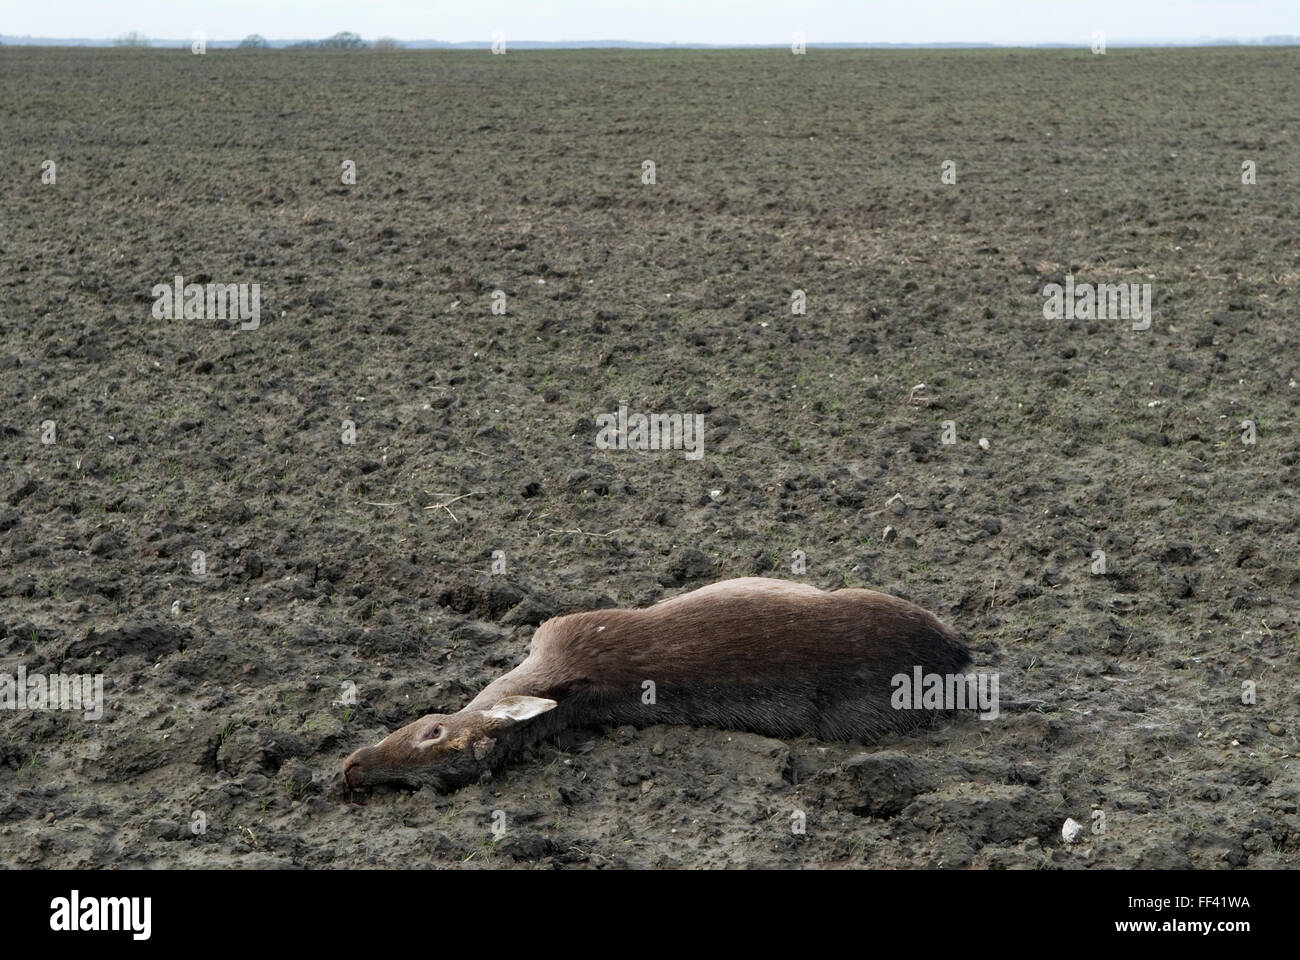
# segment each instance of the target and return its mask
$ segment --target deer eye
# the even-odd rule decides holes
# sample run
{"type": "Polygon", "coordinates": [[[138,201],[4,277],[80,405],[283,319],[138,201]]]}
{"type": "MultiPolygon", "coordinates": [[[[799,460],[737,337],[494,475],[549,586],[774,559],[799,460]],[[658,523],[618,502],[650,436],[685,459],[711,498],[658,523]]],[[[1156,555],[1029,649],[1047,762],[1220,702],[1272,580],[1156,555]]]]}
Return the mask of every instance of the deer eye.
{"type": "Polygon", "coordinates": [[[440,739],[444,732],[444,726],[440,723],[435,723],[420,740],[425,741],[434,741],[440,739]]]}

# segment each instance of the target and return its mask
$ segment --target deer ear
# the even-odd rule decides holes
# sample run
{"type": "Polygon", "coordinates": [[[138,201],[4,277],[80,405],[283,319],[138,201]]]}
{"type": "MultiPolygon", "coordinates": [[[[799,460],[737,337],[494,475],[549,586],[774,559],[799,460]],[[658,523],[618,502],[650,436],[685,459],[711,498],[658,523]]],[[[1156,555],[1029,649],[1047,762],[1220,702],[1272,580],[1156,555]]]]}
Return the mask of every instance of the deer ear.
{"type": "Polygon", "coordinates": [[[510,696],[501,700],[493,707],[483,712],[485,716],[493,720],[502,722],[508,726],[525,721],[556,708],[558,704],[555,700],[525,696],[510,696]]]}

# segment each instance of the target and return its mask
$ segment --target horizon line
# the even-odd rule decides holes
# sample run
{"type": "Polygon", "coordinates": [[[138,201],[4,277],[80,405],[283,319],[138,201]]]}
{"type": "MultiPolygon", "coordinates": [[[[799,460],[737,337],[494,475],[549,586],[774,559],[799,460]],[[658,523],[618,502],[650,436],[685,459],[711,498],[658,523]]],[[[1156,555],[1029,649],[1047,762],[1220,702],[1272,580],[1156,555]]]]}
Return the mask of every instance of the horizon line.
{"type": "MultiPolygon", "coordinates": [[[[507,40],[505,49],[571,49],[592,48],[615,49],[788,49],[792,42],[766,43],[713,43],[702,41],[648,41],[613,39],[540,41],[530,40],[507,40]]],[[[889,48],[1088,49],[1090,44],[1081,38],[1075,41],[865,41],[802,42],[805,49],[889,48]]],[[[1283,46],[1300,46],[1300,34],[1273,34],[1258,37],[1134,38],[1130,39],[1106,38],[1106,46],[1114,48],[1160,47],[1283,46]]],[[[134,35],[144,42],[132,45],[137,49],[153,48],[190,47],[196,38],[151,37],[135,31],[113,37],[53,37],[0,34],[0,44],[7,46],[120,46],[120,41],[134,35]]],[[[408,49],[493,49],[493,40],[446,41],[433,38],[402,39],[384,35],[368,38],[351,33],[369,45],[379,41],[395,43],[408,49]]],[[[256,33],[240,38],[202,40],[206,46],[226,49],[237,48],[248,39],[256,37],[273,49],[283,49],[293,44],[316,44],[331,38],[266,38],[256,33]]]]}

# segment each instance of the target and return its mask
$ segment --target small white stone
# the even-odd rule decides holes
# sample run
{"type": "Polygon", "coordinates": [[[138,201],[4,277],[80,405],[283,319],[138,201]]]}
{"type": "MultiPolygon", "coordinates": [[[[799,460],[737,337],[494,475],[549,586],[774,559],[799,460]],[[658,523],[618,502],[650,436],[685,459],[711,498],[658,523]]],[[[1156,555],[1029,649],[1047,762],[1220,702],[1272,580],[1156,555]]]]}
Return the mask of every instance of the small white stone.
{"type": "Polygon", "coordinates": [[[1069,844],[1077,843],[1083,831],[1083,826],[1072,818],[1067,818],[1062,828],[1062,836],[1065,842],[1069,844]]]}
{"type": "Polygon", "coordinates": [[[722,494],[722,491],[719,489],[712,489],[709,493],[710,497],[715,500],[719,498],[722,494]]]}
{"type": "Polygon", "coordinates": [[[986,438],[979,438],[978,444],[982,449],[986,451],[990,449],[990,441],[986,438]]]}

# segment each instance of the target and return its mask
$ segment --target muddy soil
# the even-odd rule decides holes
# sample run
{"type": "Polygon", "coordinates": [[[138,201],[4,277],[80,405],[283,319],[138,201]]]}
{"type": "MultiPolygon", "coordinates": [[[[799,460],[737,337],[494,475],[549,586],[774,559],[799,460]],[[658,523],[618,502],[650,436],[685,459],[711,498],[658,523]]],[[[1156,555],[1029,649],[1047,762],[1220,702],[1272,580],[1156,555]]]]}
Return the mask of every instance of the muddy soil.
{"type": "Polygon", "coordinates": [[[690,867],[1261,868],[1300,862],[1300,507],[1297,502],[1300,57],[1294,50],[823,52],[262,53],[0,49],[0,461],[0,674],[103,674],[103,719],[61,710],[0,711],[0,864],[9,867],[690,867]],[[923,604],[960,631],[1014,708],[877,744],[828,743],[686,727],[576,731],[537,747],[492,780],[449,795],[381,789],[362,807],[340,796],[340,760],[425,712],[451,712],[520,659],[546,616],[602,605],[642,605],[718,579],[755,574],[880,589],[923,604]],[[704,414],[705,452],[598,450],[595,417],[623,406],[635,412],[704,414]],[[184,281],[259,284],[260,326],[224,319],[156,319],[154,286],[184,281]],[[1150,328],[1119,318],[1045,319],[1044,287],[1078,282],[1152,284],[1150,328]],[[1061,839],[1066,817],[1086,826],[1076,844],[1061,839]]]}

